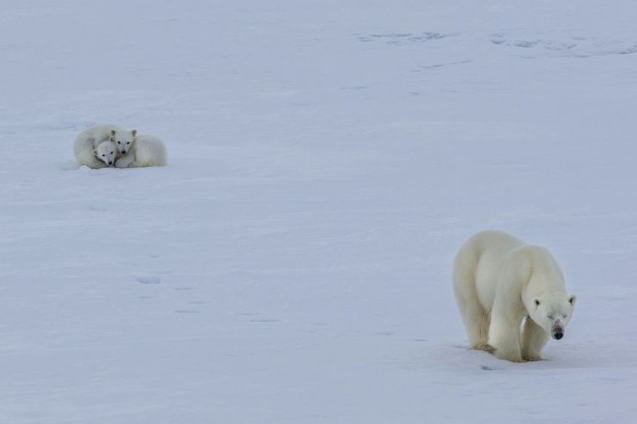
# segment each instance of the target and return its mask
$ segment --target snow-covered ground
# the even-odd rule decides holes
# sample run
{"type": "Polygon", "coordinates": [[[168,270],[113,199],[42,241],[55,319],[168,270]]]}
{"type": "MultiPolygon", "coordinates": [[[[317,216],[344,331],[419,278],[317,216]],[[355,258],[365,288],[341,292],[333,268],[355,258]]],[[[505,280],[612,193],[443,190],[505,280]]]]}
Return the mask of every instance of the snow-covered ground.
{"type": "Polygon", "coordinates": [[[0,139],[3,161],[0,176],[0,423],[51,424],[468,423],[634,423],[637,419],[637,144],[634,139],[637,105],[637,7],[632,0],[608,2],[585,0],[517,2],[489,1],[169,0],[3,0],[0,4],[0,139]],[[512,364],[469,349],[450,286],[450,264],[461,243],[475,231],[495,227],[551,249],[565,272],[569,290],[578,295],[578,308],[563,341],[548,343],[543,363],[512,364]],[[165,139],[171,164],[166,168],[88,170],[73,167],[72,140],[79,131],[92,124],[113,122],[165,139]]]}

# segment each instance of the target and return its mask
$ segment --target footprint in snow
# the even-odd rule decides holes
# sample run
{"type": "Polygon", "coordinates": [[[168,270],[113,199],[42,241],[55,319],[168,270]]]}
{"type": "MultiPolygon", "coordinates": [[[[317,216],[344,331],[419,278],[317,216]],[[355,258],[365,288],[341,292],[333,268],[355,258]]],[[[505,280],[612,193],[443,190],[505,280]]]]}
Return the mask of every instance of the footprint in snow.
{"type": "Polygon", "coordinates": [[[500,368],[496,368],[485,365],[481,365],[480,368],[481,370],[488,371],[500,371],[504,369],[500,368]]]}
{"type": "Polygon", "coordinates": [[[162,281],[159,277],[155,276],[141,276],[136,278],[136,281],[142,284],[158,284],[162,281]]]}
{"type": "Polygon", "coordinates": [[[367,43],[376,41],[380,41],[392,46],[402,46],[411,43],[420,43],[438,40],[451,36],[453,34],[446,34],[435,32],[423,32],[421,33],[395,33],[373,34],[358,37],[358,41],[367,43]]]}

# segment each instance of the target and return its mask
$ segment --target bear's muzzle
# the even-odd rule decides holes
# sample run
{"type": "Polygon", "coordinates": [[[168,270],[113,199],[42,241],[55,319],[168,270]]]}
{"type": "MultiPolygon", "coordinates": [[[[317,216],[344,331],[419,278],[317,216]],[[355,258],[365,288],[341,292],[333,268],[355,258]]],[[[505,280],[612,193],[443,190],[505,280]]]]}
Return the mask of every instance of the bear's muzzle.
{"type": "Polygon", "coordinates": [[[561,321],[562,320],[556,320],[553,324],[552,326],[551,335],[553,339],[558,340],[562,339],[564,335],[564,327],[561,321]]]}

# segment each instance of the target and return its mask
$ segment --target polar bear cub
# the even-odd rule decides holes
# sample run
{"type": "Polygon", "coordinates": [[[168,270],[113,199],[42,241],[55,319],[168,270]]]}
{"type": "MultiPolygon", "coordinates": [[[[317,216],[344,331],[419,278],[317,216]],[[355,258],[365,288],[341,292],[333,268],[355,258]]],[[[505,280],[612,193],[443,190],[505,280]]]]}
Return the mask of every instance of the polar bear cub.
{"type": "Polygon", "coordinates": [[[117,145],[118,150],[123,156],[117,160],[115,165],[119,168],[138,167],[165,166],[167,162],[167,154],[163,141],[157,137],[148,135],[137,135],[136,130],[128,131],[122,131],[114,130],[111,137],[117,145]]]}
{"type": "Polygon", "coordinates": [[[97,147],[94,152],[95,157],[100,160],[104,164],[110,167],[114,166],[116,162],[117,154],[117,150],[116,146],[113,142],[109,141],[105,141],[100,143],[97,147]]]}
{"type": "Polygon", "coordinates": [[[74,144],[74,152],[78,165],[84,165],[94,169],[113,166],[118,155],[115,144],[110,142],[112,131],[121,129],[113,125],[101,125],[91,127],[84,130],[76,137],[74,144]]]}
{"type": "Polygon", "coordinates": [[[138,132],[134,129],[129,131],[122,130],[118,128],[114,128],[110,130],[109,139],[115,143],[119,152],[122,156],[126,154],[131,148],[135,140],[138,132]]]}
{"type": "Polygon", "coordinates": [[[576,296],[567,294],[561,269],[549,251],[542,247],[529,245],[506,233],[499,231],[486,231],[476,234],[467,240],[456,255],[453,266],[453,290],[468,336],[471,348],[489,351],[499,358],[515,362],[542,360],[542,351],[550,336],[557,340],[563,339],[565,329],[573,314],[576,296]]]}

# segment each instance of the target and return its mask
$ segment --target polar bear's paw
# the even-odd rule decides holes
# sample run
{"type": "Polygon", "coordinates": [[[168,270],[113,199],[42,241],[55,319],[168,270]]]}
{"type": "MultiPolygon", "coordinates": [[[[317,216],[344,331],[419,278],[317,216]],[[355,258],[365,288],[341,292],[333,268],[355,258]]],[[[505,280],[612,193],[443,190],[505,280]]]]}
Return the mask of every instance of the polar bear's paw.
{"type": "Polygon", "coordinates": [[[519,351],[515,353],[515,350],[503,348],[494,348],[494,350],[492,353],[494,356],[502,360],[506,360],[511,362],[520,363],[526,362],[522,357],[519,351]]]}
{"type": "Polygon", "coordinates": [[[528,362],[525,360],[521,357],[514,357],[498,356],[497,352],[498,351],[494,352],[494,355],[500,359],[515,363],[521,363],[528,362]]]}
{"type": "Polygon", "coordinates": [[[477,350],[484,351],[489,353],[493,353],[495,352],[495,348],[487,343],[480,343],[472,347],[473,350],[477,350]]]}
{"type": "Polygon", "coordinates": [[[523,360],[529,362],[542,361],[545,359],[538,355],[523,355],[523,360]]]}

